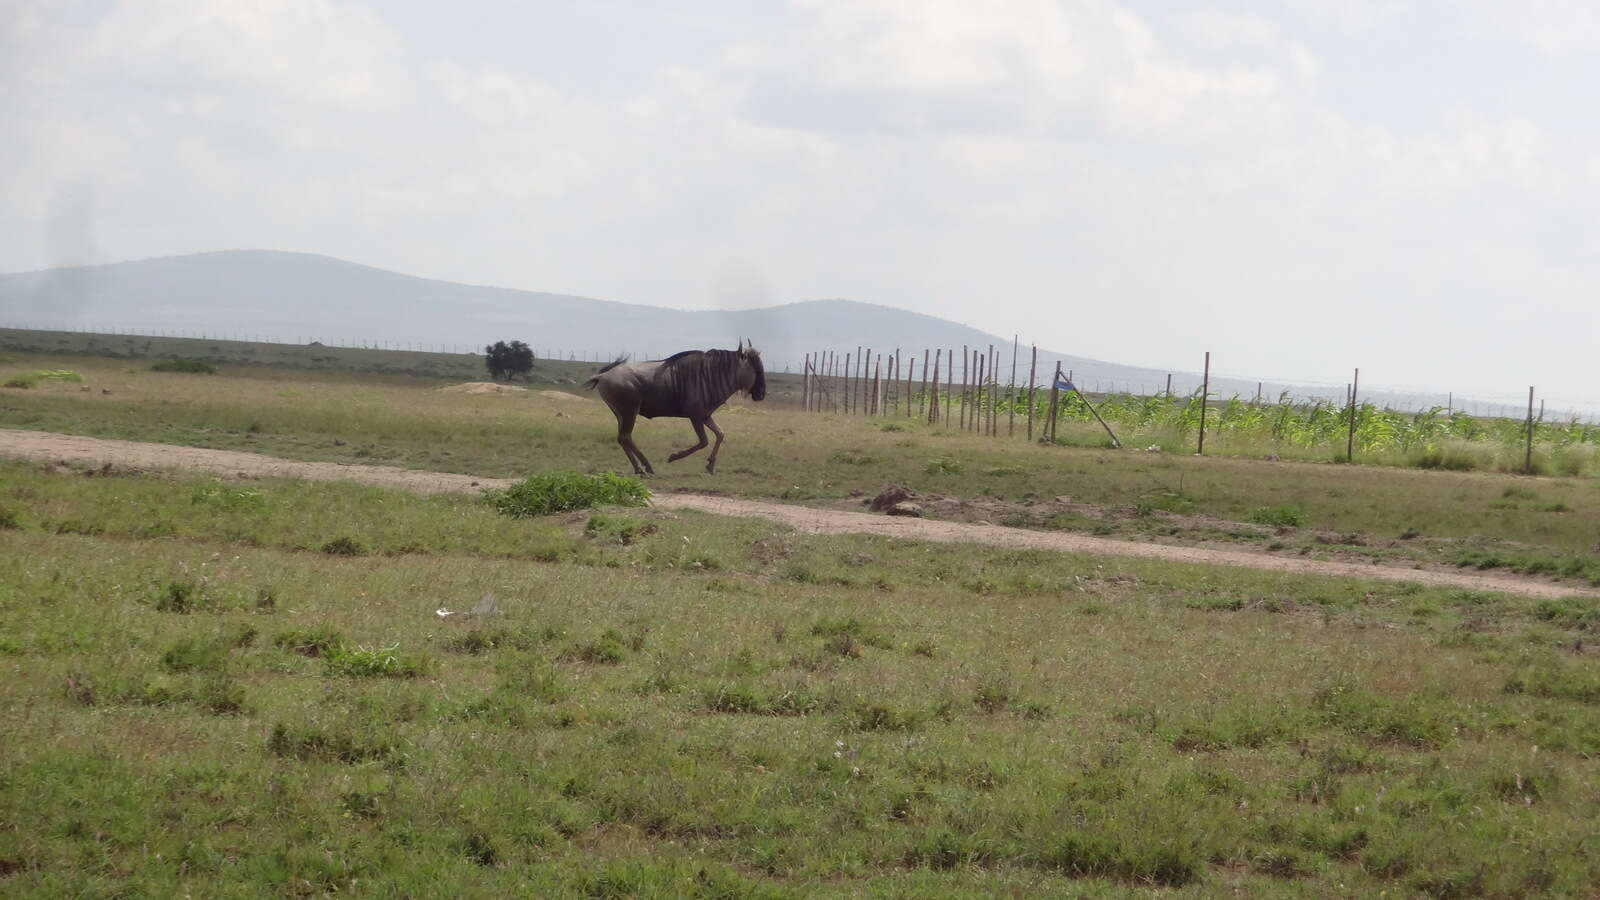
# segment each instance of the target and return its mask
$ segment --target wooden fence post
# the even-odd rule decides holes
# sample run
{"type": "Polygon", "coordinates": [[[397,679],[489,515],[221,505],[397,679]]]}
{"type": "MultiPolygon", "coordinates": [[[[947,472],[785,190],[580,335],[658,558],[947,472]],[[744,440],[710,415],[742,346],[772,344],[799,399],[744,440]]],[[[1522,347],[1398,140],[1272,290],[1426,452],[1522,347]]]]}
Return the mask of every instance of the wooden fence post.
{"type": "Polygon", "coordinates": [[[921,383],[919,416],[927,413],[928,394],[929,359],[930,351],[925,348],[924,357],[924,363],[921,383]]]}
{"type": "Polygon", "coordinates": [[[899,415],[901,403],[900,394],[898,389],[899,381],[899,376],[901,372],[901,353],[900,348],[896,348],[894,353],[891,378],[892,382],[893,406],[894,414],[899,415]]]}
{"type": "Polygon", "coordinates": [[[1015,431],[1016,378],[1020,335],[1014,335],[1013,359],[1011,369],[1008,375],[1008,386],[1007,401],[1009,414],[1008,437],[1014,437],[1015,431]]]}
{"type": "Polygon", "coordinates": [[[1061,364],[1057,361],[1052,377],[1050,393],[1050,406],[1045,427],[1045,435],[1047,442],[1055,444],[1058,407],[1059,386],[1061,371],[1061,364]]]}
{"type": "Polygon", "coordinates": [[[1203,455],[1205,435],[1205,425],[1209,388],[1209,363],[1210,353],[1206,350],[1201,400],[1200,423],[1197,455],[1203,455]]]}
{"type": "Polygon", "coordinates": [[[906,374],[904,416],[910,419],[912,415],[912,401],[915,396],[912,390],[913,383],[916,372],[914,353],[908,362],[906,374]]]}
{"type": "Polygon", "coordinates": [[[1034,422],[1036,398],[1036,379],[1037,349],[1036,345],[1031,345],[1030,375],[1028,386],[1027,401],[1028,405],[1027,426],[1028,442],[1032,442],[1034,438],[1034,422]]]}
{"type": "MultiPolygon", "coordinates": [[[[966,411],[966,396],[969,367],[969,350],[965,344],[963,348],[962,385],[958,411],[958,426],[965,431],[966,411]]],[[[955,372],[952,364],[952,378],[955,372]]]]}
{"type": "Polygon", "coordinates": [[[1358,403],[1359,368],[1355,368],[1350,397],[1350,412],[1348,434],[1346,463],[1354,463],[1353,450],[1353,444],[1356,427],[1358,403]]]}
{"type": "Polygon", "coordinates": [[[852,358],[851,354],[847,353],[844,362],[844,376],[842,381],[843,397],[843,414],[850,415],[852,408],[852,392],[853,380],[852,358]]]}
{"type": "Polygon", "coordinates": [[[1533,404],[1534,400],[1534,386],[1529,387],[1529,399],[1527,421],[1527,432],[1525,462],[1525,474],[1533,475],[1532,462],[1531,458],[1533,445],[1534,431],[1533,404]]]}
{"type": "Polygon", "coordinates": [[[993,399],[991,385],[993,378],[993,349],[992,344],[981,363],[982,387],[979,426],[980,433],[986,436],[990,433],[990,423],[993,406],[993,399]]]}
{"type": "Polygon", "coordinates": [[[950,428],[950,402],[955,399],[955,348],[947,348],[944,352],[944,416],[941,420],[945,428],[950,428]]]}
{"type": "Polygon", "coordinates": [[[935,354],[933,358],[934,365],[931,383],[931,393],[925,393],[925,400],[928,424],[932,424],[938,421],[939,405],[938,388],[941,372],[939,355],[935,354]]]}
{"type": "Polygon", "coordinates": [[[861,393],[862,401],[860,405],[861,415],[869,417],[873,415],[873,372],[874,358],[869,351],[865,361],[865,370],[861,380],[861,393]]]}
{"type": "Polygon", "coordinates": [[[880,354],[874,364],[873,377],[873,396],[871,413],[876,416],[881,414],[882,366],[882,354],[880,354]]]}
{"type": "Polygon", "coordinates": [[[967,430],[976,430],[976,417],[978,406],[979,385],[981,377],[981,364],[979,360],[979,352],[977,347],[973,347],[966,361],[967,365],[966,371],[965,390],[968,413],[967,430]]]}

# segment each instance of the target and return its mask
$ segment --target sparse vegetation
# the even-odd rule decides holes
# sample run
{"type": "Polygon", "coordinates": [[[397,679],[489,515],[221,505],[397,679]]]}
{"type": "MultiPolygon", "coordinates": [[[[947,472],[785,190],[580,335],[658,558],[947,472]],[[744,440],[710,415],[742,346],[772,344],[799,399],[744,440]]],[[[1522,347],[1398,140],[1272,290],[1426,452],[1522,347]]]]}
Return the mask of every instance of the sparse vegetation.
{"type": "Polygon", "coordinates": [[[70,382],[81,383],[83,379],[78,373],[70,370],[38,370],[13,376],[4,382],[4,386],[11,388],[30,389],[42,382],[70,382]]]}
{"type": "MultiPolygon", "coordinates": [[[[473,498],[415,496],[345,484],[235,483],[106,468],[95,475],[0,461],[0,505],[19,527],[0,528],[0,654],[10,668],[0,701],[10,712],[0,774],[0,879],[18,895],[420,894],[443,882],[469,893],[609,896],[1108,895],[1173,889],[1201,894],[1582,896],[1600,881],[1588,784],[1600,744],[1600,666],[1589,647],[1600,614],[1592,597],[1536,601],[1498,594],[1073,555],[789,532],[769,523],[642,509],[546,519],[509,517],[473,498]],[[493,615],[460,615],[488,592],[500,598],[493,615]]],[[[1595,486],[1585,481],[1190,459],[987,443],[906,425],[841,423],[857,460],[828,461],[840,440],[790,432],[792,418],[750,415],[730,434],[727,490],[765,497],[788,491],[830,503],[891,478],[936,479],[941,491],[1021,506],[1066,495],[1089,527],[1161,533],[1181,516],[1206,517],[1209,539],[1276,540],[1282,553],[1363,552],[1587,578],[1597,521],[1595,486]],[[963,470],[921,473],[931,459],[957,462],[963,470]]],[[[73,421],[124,436],[261,443],[303,457],[346,459],[358,448],[389,462],[504,473],[527,462],[577,468],[613,438],[599,411],[564,404],[561,423],[491,397],[428,406],[430,394],[373,379],[359,404],[292,376],[238,382],[232,364],[215,379],[168,379],[176,402],[159,417],[113,393],[8,393],[0,421],[33,428],[73,421]]]]}
{"type": "Polygon", "coordinates": [[[201,359],[177,357],[169,360],[153,363],[150,367],[151,371],[177,373],[202,374],[215,375],[218,371],[214,365],[201,359]]]}

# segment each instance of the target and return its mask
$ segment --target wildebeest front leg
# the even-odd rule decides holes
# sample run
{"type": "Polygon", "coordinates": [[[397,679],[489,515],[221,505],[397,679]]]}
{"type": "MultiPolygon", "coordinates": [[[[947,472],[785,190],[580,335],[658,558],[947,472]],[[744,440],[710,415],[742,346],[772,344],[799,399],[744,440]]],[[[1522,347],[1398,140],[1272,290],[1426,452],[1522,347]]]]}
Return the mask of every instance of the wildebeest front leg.
{"type": "Polygon", "coordinates": [[[692,447],[672,453],[669,457],[669,462],[674,462],[690,455],[706,447],[708,443],[705,432],[705,420],[692,418],[690,420],[698,438],[699,443],[692,447]]]}
{"type": "Polygon", "coordinates": [[[709,474],[714,474],[715,465],[717,460],[717,456],[724,439],[724,434],[714,422],[712,418],[708,416],[705,421],[705,423],[715,435],[716,440],[711,450],[706,469],[709,474]]]}
{"type": "Polygon", "coordinates": [[[631,412],[617,414],[619,427],[617,441],[624,451],[633,467],[636,474],[643,475],[648,474],[653,475],[653,468],[632,439],[632,432],[637,413],[631,412]]]}

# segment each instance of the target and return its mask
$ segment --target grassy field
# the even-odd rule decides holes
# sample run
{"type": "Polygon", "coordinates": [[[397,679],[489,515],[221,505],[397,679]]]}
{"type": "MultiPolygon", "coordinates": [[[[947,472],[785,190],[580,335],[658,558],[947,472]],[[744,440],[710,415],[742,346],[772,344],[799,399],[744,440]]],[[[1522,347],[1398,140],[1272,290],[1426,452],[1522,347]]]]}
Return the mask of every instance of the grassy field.
{"type": "Polygon", "coordinates": [[[622,509],[513,521],[474,498],[424,498],[356,486],[271,481],[255,484],[0,463],[0,656],[9,671],[0,692],[8,733],[0,751],[0,891],[10,895],[237,896],[349,893],[592,896],[1121,896],[1131,892],[1313,896],[1588,896],[1600,878],[1596,757],[1600,750],[1600,666],[1592,655],[1597,605],[1156,563],[853,538],[802,537],[762,522],[622,509]],[[435,609],[468,610],[489,592],[502,612],[485,620],[439,619],[435,609]]]}
{"type": "MultiPolygon", "coordinates": [[[[717,476],[706,476],[698,457],[667,466],[667,453],[692,442],[683,420],[641,422],[635,435],[662,475],[653,482],[657,490],[705,490],[815,504],[837,503],[896,484],[969,502],[955,515],[1001,523],[1183,542],[1241,543],[1276,552],[1377,558],[1556,574],[1591,582],[1600,579],[1600,479],[1411,469],[1049,446],[971,436],[910,420],[876,420],[803,414],[792,405],[793,383],[774,380],[773,400],[759,405],[738,399],[718,417],[728,434],[717,476]]],[[[493,476],[516,476],[554,468],[594,472],[627,468],[609,411],[585,392],[565,401],[530,393],[477,396],[439,392],[449,379],[222,364],[219,375],[152,372],[145,361],[16,353],[0,366],[0,383],[21,373],[70,369],[85,381],[44,381],[29,389],[0,389],[0,426],[242,450],[297,459],[374,463],[493,476]]]]}

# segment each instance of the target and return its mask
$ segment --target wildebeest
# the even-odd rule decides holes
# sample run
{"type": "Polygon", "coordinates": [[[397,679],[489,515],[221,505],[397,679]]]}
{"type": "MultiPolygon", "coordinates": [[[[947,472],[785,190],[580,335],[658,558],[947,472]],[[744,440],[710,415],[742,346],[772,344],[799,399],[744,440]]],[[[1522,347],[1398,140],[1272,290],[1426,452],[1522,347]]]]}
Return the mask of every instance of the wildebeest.
{"type": "Polygon", "coordinates": [[[715,349],[683,351],[664,359],[627,364],[625,356],[599,370],[584,386],[596,389],[618,421],[618,441],[637,474],[654,474],[653,469],[631,437],[636,418],[687,417],[694,428],[699,441],[696,445],[670,454],[671,463],[707,447],[705,430],[708,426],[716,438],[705,469],[712,474],[725,435],[711,417],[736,391],[746,391],[755,402],[763,400],[767,391],[760,353],[746,341],[741,342],[738,350],[715,349]]]}

